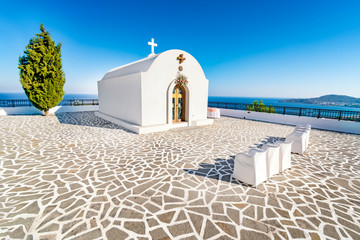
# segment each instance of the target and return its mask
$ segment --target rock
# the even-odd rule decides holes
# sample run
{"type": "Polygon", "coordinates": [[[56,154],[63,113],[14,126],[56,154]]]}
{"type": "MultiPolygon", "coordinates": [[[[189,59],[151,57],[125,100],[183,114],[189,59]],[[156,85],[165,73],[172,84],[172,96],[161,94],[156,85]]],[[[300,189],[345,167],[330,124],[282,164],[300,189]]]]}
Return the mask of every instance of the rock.
{"type": "Polygon", "coordinates": [[[270,237],[262,233],[257,232],[255,231],[242,229],[240,232],[240,239],[243,240],[270,240],[270,237]]]}
{"type": "Polygon", "coordinates": [[[187,210],[195,212],[203,215],[210,216],[210,212],[208,208],[206,207],[189,207],[185,209],[187,209],[187,210]]]}
{"type": "Polygon", "coordinates": [[[59,229],[59,225],[54,223],[55,224],[50,224],[49,226],[44,228],[39,231],[40,233],[44,232],[48,232],[57,231],[59,229]]]}
{"type": "Polygon", "coordinates": [[[152,239],[157,240],[171,240],[171,239],[161,227],[159,228],[158,228],[154,230],[150,231],[150,236],[151,234],[152,239]]]}
{"type": "Polygon", "coordinates": [[[334,226],[327,224],[324,227],[324,234],[329,237],[337,239],[341,239],[334,226]]]}
{"type": "Polygon", "coordinates": [[[200,234],[203,222],[203,217],[195,214],[189,213],[188,213],[190,217],[192,223],[195,229],[198,233],[199,234],[200,234]]]}
{"type": "Polygon", "coordinates": [[[10,238],[13,239],[20,239],[18,238],[23,239],[25,236],[25,232],[23,231],[23,227],[21,226],[17,228],[9,234],[10,238]]]}
{"type": "Polygon", "coordinates": [[[184,222],[186,223],[181,223],[170,226],[168,226],[168,228],[173,237],[178,237],[176,236],[187,234],[192,232],[192,229],[189,223],[190,222],[184,222]]]}
{"type": "MultiPolygon", "coordinates": [[[[239,225],[240,223],[240,215],[239,211],[234,209],[229,208],[228,207],[227,212],[228,217],[232,219],[235,223],[239,225]]],[[[252,205],[251,207],[253,207],[252,205]]]]}
{"type": "Polygon", "coordinates": [[[204,232],[204,239],[208,239],[218,234],[219,232],[215,225],[211,222],[208,220],[207,220],[204,232]]]}
{"type": "Polygon", "coordinates": [[[299,229],[295,228],[290,228],[289,226],[288,230],[292,238],[299,238],[304,239],[305,237],[305,235],[303,231],[299,229]]]}
{"type": "Polygon", "coordinates": [[[264,224],[258,221],[255,221],[250,219],[246,217],[244,217],[243,220],[243,225],[247,227],[251,228],[255,230],[261,231],[267,233],[269,231],[268,227],[264,224]]]}
{"type": "Polygon", "coordinates": [[[142,234],[141,235],[145,234],[145,226],[144,222],[125,222],[124,225],[125,228],[138,234],[142,234]]]}
{"type": "Polygon", "coordinates": [[[236,227],[230,224],[223,223],[221,222],[217,222],[216,225],[222,230],[229,235],[235,238],[238,238],[238,233],[237,235],[236,227]]]}
{"type": "Polygon", "coordinates": [[[300,219],[296,219],[296,222],[300,228],[305,229],[311,230],[315,230],[313,226],[305,220],[300,219]]]}
{"type": "Polygon", "coordinates": [[[123,208],[119,214],[120,219],[121,218],[130,219],[142,219],[143,215],[143,214],[140,213],[131,209],[128,209],[124,208],[124,210],[123,208]]]}
{"type": "Polygon", "coordinates": [[[320,235],[319,237],[318,233],[310,233],[311,239],[312,240],[321,240],[320,235]]]}
{"type": "Polygon", "coordinates": [[[81,235],[77,237],[76,236],[76,240],[85,240],[94,239],[98,238],[102,236],[101,230],[99,228],[94,230],[93,230],[87,233],[81,235]]]}
{"type": "Polygon", "coordinates": [[[172,211],[158,215],[157,216],[160,221],[166,223],[170,223],[175,213],[175,211],[172,211]]]}

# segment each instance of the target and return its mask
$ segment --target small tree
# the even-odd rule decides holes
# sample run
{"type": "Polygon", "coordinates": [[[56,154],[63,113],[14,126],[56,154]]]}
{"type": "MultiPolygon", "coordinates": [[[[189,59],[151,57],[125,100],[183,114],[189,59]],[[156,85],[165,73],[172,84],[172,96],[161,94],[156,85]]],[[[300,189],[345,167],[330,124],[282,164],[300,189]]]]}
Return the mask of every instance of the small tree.
{"type": "Polygon", "coordinates": [[[61,43],[57,43],[56,47],[54,42],[51,38],[49,32],[47,32],[42,23],[40,26],[41,33],[32,38],[27,46],[23,56],[19,58],[20,81],[27,96],[33,105],[40,110],[45,112],[46,117],[49,115],[49,109],[58,105],[63,98],[64,94],[63,87],[65,83],[65,77],[62,69],[61,56],[61,43]]]}
{"type": "Polygon", "coordinates": [[[265,112],[271,113],[275,113],[275,111],[274,107],[271,106],[267,107],[266,106],[263,102],[262,99],[259,103],[256,99],[254,102],[250,104],[247,108],[248,111],[265,112]]]}
{"type": "Polygon", "coordinates": [[[258,111],[258,107],[259,103],[256,99],[254,102],[250,104],[247,108],[248,111],[258,111]]]}

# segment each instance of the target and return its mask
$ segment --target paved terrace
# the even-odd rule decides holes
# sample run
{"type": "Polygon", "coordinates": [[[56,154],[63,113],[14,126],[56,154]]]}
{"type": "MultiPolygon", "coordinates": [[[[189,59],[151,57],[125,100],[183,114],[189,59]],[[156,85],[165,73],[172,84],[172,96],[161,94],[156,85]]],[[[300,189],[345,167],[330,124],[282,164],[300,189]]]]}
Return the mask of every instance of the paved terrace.
{"type": "Polygon", "coordinates": [[[33,116],[0,116],[0,239],[18,238],[29,239],[208,239],[291,239],[296,238],[319,239],[360,239],[360,136],[326,131],[312,130],[309,148],[304,155],[292,155],[293,168],[268,180],[256,189],[231,179],[234,155],[239,152],[285,136],[292,131],[293,127],[281,125],[222,117],[211,126],[182,129],[174,129],[168,132],[143,135],[136,135],[95,117],[92,112],[66,113],[51,117],[33,116]]]}

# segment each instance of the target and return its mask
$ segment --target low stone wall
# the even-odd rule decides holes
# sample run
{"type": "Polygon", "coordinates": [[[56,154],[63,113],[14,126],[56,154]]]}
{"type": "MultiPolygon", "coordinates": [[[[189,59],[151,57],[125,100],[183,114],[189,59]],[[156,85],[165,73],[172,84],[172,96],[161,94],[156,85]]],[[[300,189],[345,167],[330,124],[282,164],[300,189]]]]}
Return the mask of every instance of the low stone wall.
{"type": "Polygon", "coordinates": [[[277,114],[270,113],[256,112],[246,111],[240,110],[224,109],[220,109],[221,115],[224,116],[229,116],[239,118],[245,118],[245,119],[262,121],[290,125],[299,125],[310,124],[313,128],[341,132],[356,134],[360,134],[360,122],[346,121],[340,121],[338,120],[307,117],[301,116],[302,117],[297,116],[277,114]]]}
{"type": "MultiPolygon", "coordinates": [[[[3,115],[43,115],[43,112],[34,107],[16,107],[14,108],[0,108],[0,116],[3,115]]],[[[75,112],[88,111],[98,111],[100,106],[96,105],[86,105],[84,106],[58,106],[51,109],[50,108],[50,113],[75,112]]]]}

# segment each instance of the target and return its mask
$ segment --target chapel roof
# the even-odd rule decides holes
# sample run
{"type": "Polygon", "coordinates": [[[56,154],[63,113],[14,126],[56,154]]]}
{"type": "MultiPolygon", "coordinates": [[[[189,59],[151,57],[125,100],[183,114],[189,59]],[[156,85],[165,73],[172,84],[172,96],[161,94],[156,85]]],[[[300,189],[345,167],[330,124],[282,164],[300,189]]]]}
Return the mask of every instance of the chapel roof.
{"type": "Polygon", "coordinates": [[[106,73],[102,80],[107,79],[113,78],[141,72],[146,72],[150,67],[155,60],[161,53],[157,54],[154,54],[147,57],[131,63],[115,68],[106,73]]]}

